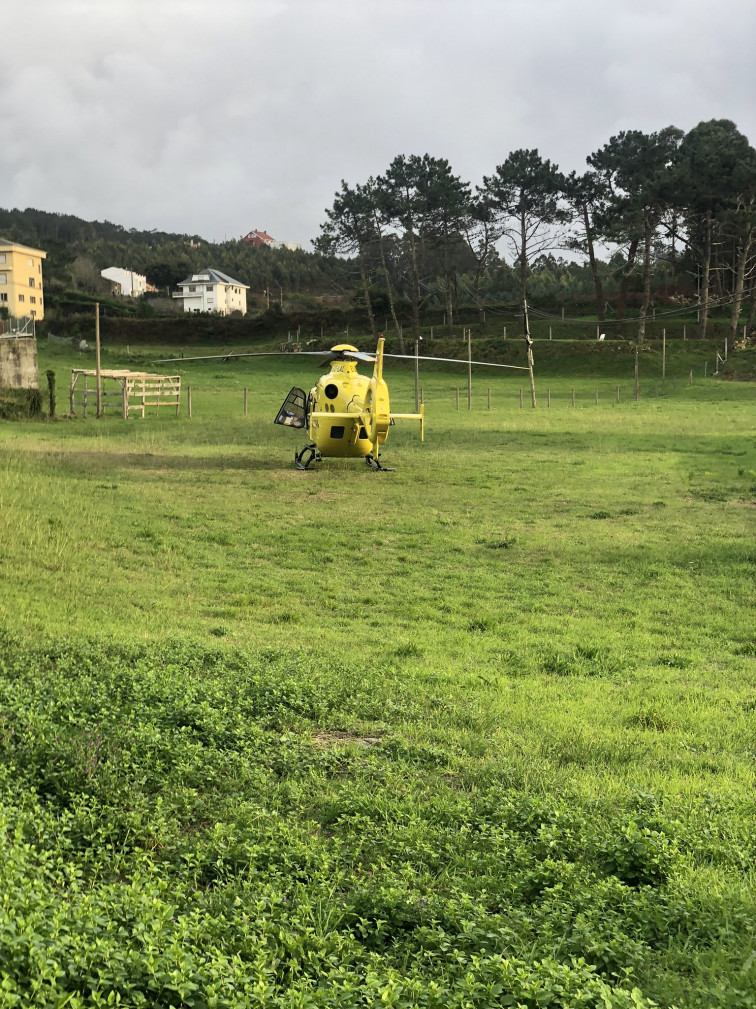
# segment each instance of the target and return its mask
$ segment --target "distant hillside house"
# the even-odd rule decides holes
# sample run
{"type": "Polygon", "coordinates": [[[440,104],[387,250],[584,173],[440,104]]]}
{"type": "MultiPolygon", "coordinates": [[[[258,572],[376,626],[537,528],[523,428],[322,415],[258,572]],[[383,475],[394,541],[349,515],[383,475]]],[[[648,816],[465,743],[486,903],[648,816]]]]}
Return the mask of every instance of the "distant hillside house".
{"type": "Polygon", "coordinates": [[[173,298],[183,299],[184,312],[216,312],[226,316],[236,311],[246,314],[246,292],[249,286],[238,281],[215,269],[208,268],[192,275],[179,284],[180,292],[174,292],[173,298]]]}
{"type": "Polygon", "coordinates": [[[259,247],[259,246],[266,245],[274,248],[278,246],[278,244],[274,238],[263,231],[254,230],[245,235],[241,240],[259,247]]]}
{"type": "Polygon", "coordinates": [[[138,297],[146,293],[150,288],[146,276],[138,274],[133,271],[118,267],[109,267],[101,271],[101,276],[111,282],[113,293],[119,296],[128,297],[138,297]]]}
{"type": "Polygon", "coordinates": [[[250,232],[240,240],[258,246],[265,246],[276,249],[285,248],[291,251],[301,250],[302,246],[298,243],[277,241],[264,231],[259,231],[255,230],[250,232]]]}
{"type": "Polygon", "coordinates": [[[0,238],[0,306],[8,309],[9,315],[17,318],[29,317],[38,321],[44,318],[42,262],[46,257],[46,252],[0,238]]]}

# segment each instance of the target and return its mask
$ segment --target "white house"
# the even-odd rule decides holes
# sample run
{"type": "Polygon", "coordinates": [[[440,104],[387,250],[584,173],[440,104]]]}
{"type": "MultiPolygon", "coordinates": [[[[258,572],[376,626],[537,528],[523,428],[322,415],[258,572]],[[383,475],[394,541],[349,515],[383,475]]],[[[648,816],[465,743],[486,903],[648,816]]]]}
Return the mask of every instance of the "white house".
{"type": "Polygon", "coordinates": [[[117,267],[109,267],[101,271],[101,276],[112,282],[114,293],[123,296],[138,297],[146,293],[148,286],[146,276],[138,274],[131,270],[117,267]]]}
{"type": "Polygon", "coordinates": [[[209,268],[191,275],[178,285],[182,290],[173,293],[174,298],[183,299],[184,312],[215,312],[225,315],[235,312],[246,313],[247,308],[246,299],[249,286],[242,283],[215,269],[209,268]]]}

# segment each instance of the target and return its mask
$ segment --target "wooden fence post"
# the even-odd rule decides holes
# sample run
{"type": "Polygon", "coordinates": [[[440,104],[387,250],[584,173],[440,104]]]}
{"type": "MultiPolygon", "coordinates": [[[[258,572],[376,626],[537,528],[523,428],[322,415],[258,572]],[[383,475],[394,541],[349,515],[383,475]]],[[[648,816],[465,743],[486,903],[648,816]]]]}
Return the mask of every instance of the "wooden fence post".
{"type": "Polygon", "coordinates": [[[248,414],[248,391],[246,386],[243,391],[243,402],[244,416],[246,417],[248,414]]]}
{"type": "Polygon", "coordinates": [[[468,355],[468,387],[467,392],[468,410],[471,410],[472,398],[472,361],[471,338],[471,328],[467,331],[468,355]]]}
{"type": "Polygon", "coordinates": [[[575,391],[574,386],[571,391],[571,402],[573,408],[575,405],[575,391]]]}
{"type": "Polygon", "coordinates": [[[523,393],[521,388],[519,391],[519,403],[521,410],[523,407],[523,393]]]}
{"type": "Polygon", "coordinates": [[[95,305],[95,332],[96,354],[96,418],[101,419],[103,415],[102,398],[101,357],[100,330],[100,324],[99,301],[95,305]]]}
{"type": "Polygon", "coordinates": [[[635,350],[634,377],[635,383],[635,401],[637,402],[640,396],[639,381],[639,375],[638,352],[638,348],[636,343],[635,350]]]}
{"type": "Polygon", "coordinates": [[[459,410],[459,387],[456,387],[455,391],[456,401],[456,410],[459,410]]]}
{"type": "Polygon", "coordinates": [[[187,386],[187,410],[188,416],[191,420],[192,414],[192,405],[191,386],[187,386]]]}

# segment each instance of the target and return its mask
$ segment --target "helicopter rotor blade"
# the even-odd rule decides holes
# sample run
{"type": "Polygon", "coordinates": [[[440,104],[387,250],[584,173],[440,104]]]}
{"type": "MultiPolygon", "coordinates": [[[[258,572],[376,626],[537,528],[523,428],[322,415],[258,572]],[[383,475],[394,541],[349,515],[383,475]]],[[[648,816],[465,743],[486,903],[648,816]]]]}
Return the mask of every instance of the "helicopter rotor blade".
{"type": "Polygon", "coordinates": [[[211,360],[221,360],[226,361],[240,358],[257,357],[280,356],[292,357],[311,356],[323,357],[323,351],[301,351],[296,353],[282,352],[241,352],[243,353],[230,352],[227,354],[161,359],[157,359],[154,363],[162,363],[187,362],[211,360]]]}
{"type": "Polygon", "coordinates": [[[343,356],[347,358],[352,358],[367,363],[374,363],[376,358],[374,354],[358,351],[343,351],[343,356]]]}
{"type": "MultiPolygon", "coordinates": [[[[376,356],[364,352],[356,351],[341,351],[330,353],[322,351],[301,351],[296,353],[284,352],[244,352],[240,353],[232,352],[222,354],[162,359],[156,359],[155,363],[174,363],[217,360],[227,361],[244,358],[280,356],[291,357],[316,356],[323,359],[322,367],[335,360],[353,359],[368,363],[374,363],[376,356]]],[[[519,366],[492,362],[470,361],[462,359],[384,353],[384,357],[404,360],[449,363],[466,365],[470,364],[491,367],[497,367],[515,370],[529,370],[527,366],[519,366]]]]}
{"type": "Polygon", "coordinates": [[[465,359],[453,359],[437,357],[421,356],[384,353],[384,357],[414,361],[424,361],[441,362],[467,365],[469,364],[529,371],[528,366],[518,366],[491,362],[469,361],[465,359]]]}

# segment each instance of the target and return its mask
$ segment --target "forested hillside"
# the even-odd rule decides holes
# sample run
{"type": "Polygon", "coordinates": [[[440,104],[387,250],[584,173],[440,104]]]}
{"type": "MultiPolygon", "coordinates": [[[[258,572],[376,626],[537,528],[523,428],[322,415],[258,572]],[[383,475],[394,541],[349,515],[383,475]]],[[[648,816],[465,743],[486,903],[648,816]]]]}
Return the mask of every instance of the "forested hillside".
{"type": "Polygon", "coordinates": [[[46,269],[47,282],[54,287],[96,292],[100,269],[116,264],[146,275],[150,283],[161,289],[171,289],[191,271],[212,266],[249,285],[252,295],[261,296],[266,289],[277,296],[282,288],[287,292],[315,294],[341,290],[344,282],[344,263],[333,255],[259,247],[237,240],[216,244],[205,241],[201,236],[131,229],[106,221],[86,221],[74,216],[29,209],[0,210],[0,235],[44,249],[48,254],[46,269]]]}

